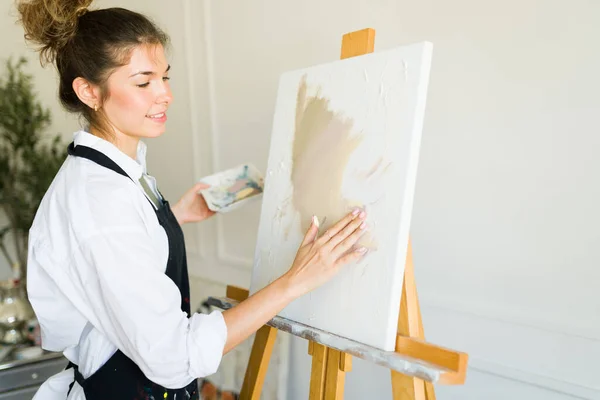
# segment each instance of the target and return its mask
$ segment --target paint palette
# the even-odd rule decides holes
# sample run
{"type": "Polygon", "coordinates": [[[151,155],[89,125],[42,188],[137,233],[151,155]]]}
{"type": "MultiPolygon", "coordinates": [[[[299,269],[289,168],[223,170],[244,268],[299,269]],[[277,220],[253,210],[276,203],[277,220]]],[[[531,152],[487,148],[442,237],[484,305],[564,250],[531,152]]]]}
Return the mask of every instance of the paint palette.
{"type": "Polygon", "coordinates": [[[264,188],[264,178],[255,166],[249,164],[244,164],[203,178],[199,181],[212,186],[199,192],[205,197],[209,210],[222,213],[234,210],[249,202],[249,201],[258,199],[263,192],[264,188]]]}

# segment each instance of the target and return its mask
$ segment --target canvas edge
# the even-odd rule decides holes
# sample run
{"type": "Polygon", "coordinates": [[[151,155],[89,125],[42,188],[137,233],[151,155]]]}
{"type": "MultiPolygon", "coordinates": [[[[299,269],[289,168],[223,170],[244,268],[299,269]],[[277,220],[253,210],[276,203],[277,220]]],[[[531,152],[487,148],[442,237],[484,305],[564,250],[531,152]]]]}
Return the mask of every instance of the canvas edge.
{"type": "MultiPolygon", "coordinates": [[[[419,70],[419,85],[417,89],[417,98],[415,110],[413,117],[413,126],[411,146],[409,168],[407,172],[407,186],[412,189],[405,191],[401,220],[406,222],[400,229],[396,256],[396,260],[406,260],[410,230],[412,219],[414,200],[416,189],[416,182],[420,157],[421,144],[429,86],[433,48],[432,42],[425,41],[410,45],[420,47],[420,53],[421,67],[419,70]]],[[[396,342],[397,330],[397,320],[393,320],[390,324],[385,336],[385,351],[394,351],[396,342]]],[[[396,311],[393,315],[399,316],[402,293],[402,289],[404,281],[404,272],[399,280],[398,278],[392,285],[392,293],[397,293],[392,309],[396,311]]]]}

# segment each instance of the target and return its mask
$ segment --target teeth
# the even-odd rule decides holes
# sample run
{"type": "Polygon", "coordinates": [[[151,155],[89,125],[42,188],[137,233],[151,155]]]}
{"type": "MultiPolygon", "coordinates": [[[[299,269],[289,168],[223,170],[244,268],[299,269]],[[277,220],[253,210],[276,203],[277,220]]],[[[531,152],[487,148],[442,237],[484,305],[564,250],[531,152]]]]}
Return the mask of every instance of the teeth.
{"type": "Polygon", "coordinates": [[[164,115],[164,113],[160,113],[158,114],[152,115],[148,115],[149,118],[162,118],[164,115]]]}

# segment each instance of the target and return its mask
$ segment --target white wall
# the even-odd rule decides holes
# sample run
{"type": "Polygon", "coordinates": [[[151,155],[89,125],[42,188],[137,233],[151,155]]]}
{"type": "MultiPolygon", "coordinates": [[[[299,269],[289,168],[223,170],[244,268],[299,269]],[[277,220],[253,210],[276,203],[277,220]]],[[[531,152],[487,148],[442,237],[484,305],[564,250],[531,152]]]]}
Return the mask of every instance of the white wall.
{"type": "MultiPolygon", "coordinates": [[[[119,3],[151,14],[168,30],[173,40],[173,89],[176,97],[166,135],[150,144],[150,171],[158,177],[163,192],[174,200],[198,177],[247,161],[265,170],[279,73],[338,59],[342,33],[369,27],[376,29],[376,51],[421,40],[434,42],[434,54],[413,217],[412,234],[417,281],[421,298],[427,340],[468,352],[471,357],[467,382],[464,386],[436,388],[440,400],[501,399],[600,399],[600,390],[594,361],[600,357],[600,299],[595,288],[600,280],[600,251],[592,245],[599,242],[600,160],[594,156],[599,147],[600,59],[597,42],[600,35],[600,3],[589,0],[452,1],[338,0],[171,1],[166,9],[163,1],[105,1],[95,3],[102,7],[119,3]]],[[[235,213],[186,229],[196,300],[222,292],[226,283],[248,286],[260,205],[252,205],[235,213]]],[[[389,371],[355,360],[353,371],[347,375],[346,399],[390,398],[389,371]]],[[[292,340],[288,399],[307,399],[310,364],[305,340],[292,340]]],[[[22,48],[22,32],[2,19],[0,57],[22,48]]],[[[58,111],[53,70],[36,70],[40,93],[58,111]]],[[[56,112],[54,131],[71,132],[76,124],[56,112]]]]}
{"type": "MultiPolygon", "coordinates": [[[[441,1],[343,0],[317,1],[228,1],[196,3],[194,16],[204,15],[205,30],[195,64],[209,63],[208,88],[208,100],[201,112],[212,118],[206,136],[214,139],[216,167],[223,168],[248,160],[265,169],[279,73],[338,59],[342,33],[369,27],[376,28],[376,50],[427,39],[435,44],[418,178],[412,232],[417,281],[421,296],[427,338],[433,342],[469,352],[471,359],[467,384],[459,387],[437,387],[439,399],[547,399],[600,398],[593,360],[600,356],[600,299],[595,294],[600,275],[600,251],[591,246],[599,241],[600,161],[594,156],[600,146],[598,111],[600,104],[600,58],[597,43],[600,32],[600,3],[589,1],[441,1]]],[[[258,209],[252,207],[223,219],[223,254],[249,259],[252,257],[258,209]]],[[[357,361],[347,380],[347,399],[390,398],[389,371],[357,361]]],[[[289,399],[307,398],[310,363],[304,340],[293,340],[289,399]]],[[[223,274],[210,274],[217,280],[223,274]]]]}

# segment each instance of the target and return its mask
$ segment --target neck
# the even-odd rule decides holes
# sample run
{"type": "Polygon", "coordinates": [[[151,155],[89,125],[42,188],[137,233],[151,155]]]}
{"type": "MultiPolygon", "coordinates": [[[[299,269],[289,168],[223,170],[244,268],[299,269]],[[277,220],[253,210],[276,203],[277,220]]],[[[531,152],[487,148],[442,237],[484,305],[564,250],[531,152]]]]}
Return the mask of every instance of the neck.
{"type": "Polygon", "coordinates": [[[119,137],[118,136],[116,141],[113,144],[130,157],[135,160],[137,159],[137,151],[139,140],[139,138],[136,138],[125,135],[123,135],[119,137]]]}
{"type": "Polygon", "coordinates": [[[139,142],[139,138],[130,136],[117,131],[115,131],[113,135],[107,135],[97,129],[93,127],[90,127],[90,133],[94,135],[104,139],[110,142],[118,148],[122,152],[130,157],[135,160],[137,159],[137,150],[139,142]]]}

